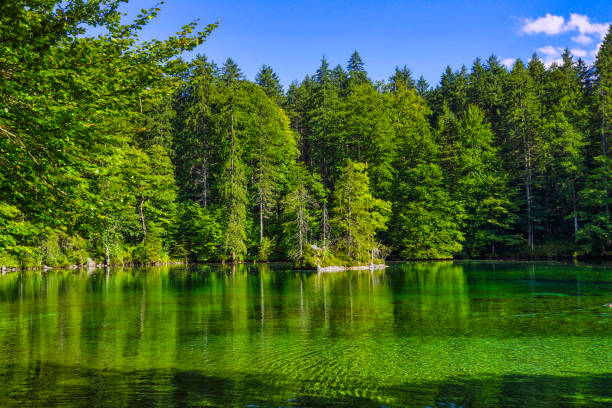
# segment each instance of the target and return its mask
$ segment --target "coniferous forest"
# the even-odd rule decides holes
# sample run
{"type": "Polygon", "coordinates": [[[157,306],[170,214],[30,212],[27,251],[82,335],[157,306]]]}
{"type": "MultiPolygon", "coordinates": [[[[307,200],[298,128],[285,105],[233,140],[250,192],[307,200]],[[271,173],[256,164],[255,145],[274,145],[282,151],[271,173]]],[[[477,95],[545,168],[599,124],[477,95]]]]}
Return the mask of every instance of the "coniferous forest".
{"type": "Polygon", "coordinates": [[[323,57],[317,70],[284,90],[272,67],[264,65],[253,81],[247,80],[235,60],[211,61],[201,54],[189,60],[180,56],[185,51],[205,51],[205,41],[218,25],[190,23],[166,40],[140,41],[137,34],[157,17],[158,8],[145,9],[135,20],[125,23],[119,10],[122,0],[27,1],[0,2],[0,265],[11,267],[65,266],[86,263],[88,258],[104,264],[144,264],[186,260],[195,262],[291,260],[300,266],[370,263],[384,258],[437,259],[456,257],[595,257],[612,255],[612,219],[610,215],[612,174],[608,140],[612,131],[612,30],[607,34],[592,66],[566,52],[561,62],[546,66],[537,54],[506,69],[495,56],[475,60],[469,68],[446,69],[438,84],[429,84],[405,67],[389,68],[391,76],[383,81],[369,78],[366,63],[355,50],[344,65],[332,66],[323,57]],[[102,34],[90,35],[92,26],[102,34]]]}

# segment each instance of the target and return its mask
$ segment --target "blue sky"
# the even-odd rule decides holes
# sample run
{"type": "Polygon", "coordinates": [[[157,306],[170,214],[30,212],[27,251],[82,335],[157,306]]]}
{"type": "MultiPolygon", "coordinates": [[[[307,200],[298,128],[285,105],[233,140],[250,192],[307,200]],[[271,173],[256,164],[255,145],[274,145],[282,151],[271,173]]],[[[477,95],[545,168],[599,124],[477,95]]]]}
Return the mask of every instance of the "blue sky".
{"type": "MultiPolygon", "coordinates": [[[[369,75],[373,80],[389,78],[396,66],[408,65],[416,79],[422,74],[431,85],[436,84],[447,64],[456,69],[465,64],[469,68],[476,57],[486,58],[493,53],[510,64],[515,58],[527,59],[537,50],[549,64],[557,58],[560,50],[567,46],[590,62],[608,22],[612,22],[612,1],[486,1],[382,1],[268,0],[264,1],[200,0],[166,0],[158,17],[141,35],[142,39],[163,38],[176,32],[179,27],[197,18],[203,24],[221,19],[221,25],[197,51],[220,63],[231,56],[250,80],[264,63],[272,66],[285,86],[315,71],[323,54],[332,65],[345,64],[353,50],[357,49],[364,61],[369,75]]],[[[155,0],[132,0],[124,9],[129,16],[137,14],[140,9],[155,5],[155,0]]]]}

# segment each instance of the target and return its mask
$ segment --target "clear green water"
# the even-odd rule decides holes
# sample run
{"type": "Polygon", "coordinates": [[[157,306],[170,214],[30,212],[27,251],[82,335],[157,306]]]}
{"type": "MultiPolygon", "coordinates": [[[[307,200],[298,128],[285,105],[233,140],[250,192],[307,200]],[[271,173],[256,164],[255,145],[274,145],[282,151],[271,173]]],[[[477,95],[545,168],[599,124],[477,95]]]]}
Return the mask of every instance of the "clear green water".
{"type": "Polygon", "coordinates": [[[97,271],[92,274],[75,271],[33,272],[0,276],[0,407],[44,406],[109,407],[249,407],[385,407],[612,407],[612,309],[602,306],[612,300],[612,268],[538,263],[412,263],[392,266],[385,271],[324,274],[291,271],[281,266],[255,266],[223,267],[205,266],[97,271]]]}

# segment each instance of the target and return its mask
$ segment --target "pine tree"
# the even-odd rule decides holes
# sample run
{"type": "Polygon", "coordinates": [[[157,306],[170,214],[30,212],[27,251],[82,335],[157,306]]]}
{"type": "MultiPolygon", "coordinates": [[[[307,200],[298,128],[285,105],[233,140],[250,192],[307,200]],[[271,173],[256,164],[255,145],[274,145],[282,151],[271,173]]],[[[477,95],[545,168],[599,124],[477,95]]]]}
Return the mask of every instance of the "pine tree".
{"type": "Polygon", "coordinates": [[[425,99],[426,99],[430,90],[430,86],[429,85],[423,76],[420,76],[416,84],[415,88],[418,95],[425,99]]]}
{"type": "Polygon", "coordinates": [[[595,67],[598,75],[598,86],[599,104],[601,115],[601,160],[604,174],[603,181],[604,198],[603,203],[607,217],[609,217],[609,198],[608,187],[609,183],[607,175],[609,164],[608,152],[609,148],[608,143],[608,135],[612,126],[612,26],[611,26],[599,49],[595,63],[595,67]]]}
{"type": "Polygon", "coordinates": [[[264,222],[269,216],[273,208],[278,191],[282,188],[281,183],[291,171],[298,154],[295,137],[290,129],[289,120],[283,111],[264,93],[250,86],[247,91],[253,105],[251,109],[253,114],[251,122],[254,126],[246,133],[251,135],[247,149],[249,153],[248,164],[252,172],[252,188],[254,192],[254,201],[256,202],[259,221],[259,242],[260,248],[264,243],[265,236],[264,229],[264,222]]]}
{"type": "Polygon", "coordinates": [[[281,105],[284,103],[284,96],[283,89],[278,76],[273,70],[270,66],[264,64],[260,70],[257,74],[255,78],[255,82],[262,87],[268,96],[278,104],[281,105]]]}
{"type": "Polygon", "coordinates": [[[536,149],[541,125],[540,120],[541,109],[538,102],[534,85],[527,69],[519,58],[515,64],[508,78],[506,94],[507,98],[506,116],[505,120],[509,137],[506,149],[512,160],[507,163],[514,166],[512,173],[521,175],[525,196],[524,204],[525,208],[525,218],[527,245],[533,251],[535,243],[535,222],[533,188],[536,159],[536,149]]]}
{"type": "Polygon", "coordinates": [[[329,64],[326,59],[325,57],[322,57],[320,66],[317,70],[315,76],[316,81],[319,85],[323,86],[329,82],[330,80],[331,74],[329,68],[329,64]]]}
{"type": "Polygon", "coordinates": [[[219,106],[220,90],[218,82],[214,75],[217,70],[216,66],[208,61],[204,56],[198,55],[192,63],[192,67],[183,86],[178,89],[175,96],[174,106],[176,116],[173,122],[174,134],[174,143],[173,148],[176,157],[174,161],[176,169],[177,181],[181,191],[181,198],[198,202],[205,208],[214,203],[220,201],[218,195],[212,196],[214,174],[218,173],[218,165],[221,161],[214,146],[220,142],[218,133],[215,128],[219,106]]]}
{"type": "Polygon", "coordinates": [[[552,187],[548,196],[555,200],[554,207],[568,208],[562,219],[553,219],[553,223],[563,225],[565,220],[571,220],[573,227],[573,237],[577,239],[580,225],[579,218],[579,189],[585,170],[584,158],[587,141],[586,131],[588,126],[586,104],[580,72],[574,63],[568,49],[563,53],[563,63],[559,65],[553,65],[549,71],[548,80],[545,91],[546,95],[546,117],[544,123],[548,160],[546,173],[550,180],[548,184],[552,187]]]}
{"type": "Polygon", "coordinates": [[[396,152],[394,148],[394,133],[390,108],[389,95],[381,94],[371,84],[365,83],[353,86],[351,93],[336,104],[334,112],[329,129],[328,140],[333,153],[329,157],[330,162],[337,164],[332,170],[332,178],[335,179],[338,175],[341,167],[347,159],[359,162],[367,162],[374,192],[380,197],[390,194],[393,177],[393,170],[392,165],[396,152]]]}
{"type": "MultiPolygon", "coordinates": [[[[299,162],[289,176],[291,186],[288,194],[284,197],[282,205],[283,209],[283,233],[288,255],[293,259],[297,261],[301,260],[309,244],[315,239],[317,230],[320,229],[318,220],[322,218],[322,207],[326,200],[327,194],[319,180],[308,172],[307,168],[299,162]]],[[[322,243],[324,249],[326,244],[322,243]]]]}
{"type": "Polygon", "coordinates": [[[355,50],[351,56],[347,64],[347,70],[349,82],[351,84],[357,84],[369,82],[365,69],[365,65],[358,52],[355,50]]]}
{"type": "Polygon", "coordinates": [[[612,27],[610,27],[600,47],[594,64],[597,76],[594,92],[594,98],[597,108],[597,117],[599,121],[596,126],[599,140],[592,140],[593,164],[585,188],[581,192],[586,210],[584,215],[586,219],[584,227],[581,232],[581,236],[589,242],[590,250],[595,253],[606,254],[612,247],[612,221],[610,215],[610,200],[609,187],[612,183],[612,161],[609,156],[609,134],[612,128],[612,27]]]}
{"type": "Polygon", "coordinates": [[[370,192],[367,166],[362,163],[357,163],[349,160],[339,176],[334,193],[334,203],[333,216],[331,220],[331,225],[339,239],[339,245],[349,259],[362,263],[369,261],[373,263],[376,252],[380,250],[380,246],[376,241],[376,233],[385,229],[391,205],[389,202],[374,198],[370,192]]]}
{"type": "Polygon", "coordinates": [[[393,75],[389,79],[390,91],[394,93],[400,83],[402,83],[405,87],[410,89],[415,88],[415,83],[412,78],[412,74],[405,64],[402,68],[396,67],[393,75]]]}
{"type": "Polygon", "coordinates": [[[464,249],[468,256],[477,256],[487,252],[494,256],[496,246],[504,245],[508,246],[517,243],[518,239],[509,233],[517,217],[513,213],[512,197],[507,184],[508,179],[503,171],[501,160],[495,147],[490,125],[485,122],[485,113],[475,105],[470,105],[459,121],[452,115],[441,123],[441,128],[437,131],[445,136],[441,141],[440,146],[453,146],[452,150],[446,153],[446,169],[447,183],[455,201],[459,203],[465,211],[465,238],[464,249]]]}
{"type": "Polygon", "coordinates": [[[239,85],[242,75],[238,67],[229,57],[222,69],[221,77],[225,84],[224,95],[227,101],[223,114],[223,133],[225,141],[225,157],[222,176],[221,198],[225,208],[225,228],[223,250],[230,258],[232,262],[242,260],[247,250],[246,242],[247,236],[246,228],[247,216],[246,206],[248,198],[246,169],[242,157],[244,140],[240,137],[238,126],[238,117],[241,113],[238,109],[238,104],[244,96],[239,85]]]}

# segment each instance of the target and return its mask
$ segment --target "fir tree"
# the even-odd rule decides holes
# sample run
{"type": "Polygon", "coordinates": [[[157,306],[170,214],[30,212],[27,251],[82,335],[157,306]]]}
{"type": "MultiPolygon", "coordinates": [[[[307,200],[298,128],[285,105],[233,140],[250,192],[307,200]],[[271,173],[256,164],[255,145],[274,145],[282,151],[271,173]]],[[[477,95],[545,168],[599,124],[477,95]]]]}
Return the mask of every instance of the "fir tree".
{"type": "Polygon", "coordinates": [[[349,161],[341,172],[334,193],[334,208],[331,223],[340,241],[340,247],[348,258],[360,262],[373,262],[377,251],[381,249],[375,238],[377,232],[386,229],[387,218],[391,207],[389,202],[374,198],[370,191],[366,164],[349,161]]]}

